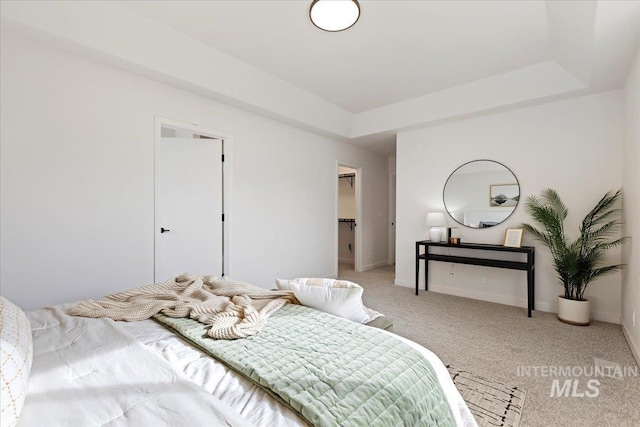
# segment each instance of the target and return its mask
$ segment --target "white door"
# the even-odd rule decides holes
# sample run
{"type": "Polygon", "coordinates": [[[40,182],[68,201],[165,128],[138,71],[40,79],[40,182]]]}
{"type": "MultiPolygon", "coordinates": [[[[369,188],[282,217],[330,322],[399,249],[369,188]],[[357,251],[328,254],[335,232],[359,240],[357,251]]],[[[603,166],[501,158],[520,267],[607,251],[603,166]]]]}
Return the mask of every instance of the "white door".
{"type": "Polygon", "coordinates": [[[156,189],[155,282],[162,282],[186,272],[199,275],[222,275],[223,224],[222,215],[222,141],[214,139],[170,138],[161,138],[156,155],[157,162],[156,189]]]}

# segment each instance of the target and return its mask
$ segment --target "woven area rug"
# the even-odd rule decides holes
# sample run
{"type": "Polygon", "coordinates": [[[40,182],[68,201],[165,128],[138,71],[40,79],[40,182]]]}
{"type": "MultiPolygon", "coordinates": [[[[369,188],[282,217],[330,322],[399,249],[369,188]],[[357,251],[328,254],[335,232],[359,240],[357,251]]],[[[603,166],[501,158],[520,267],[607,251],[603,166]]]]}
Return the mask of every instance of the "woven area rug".
{"type": "Polygon", "coordinates": [[[473,414],[479,426],[494,426],[517,427],[519,424],[524,403],[526,392],[516,387],[511,387],[499,382],[489,380],[466,371],[459,370],[449,365],[447,367],[454,383],[473,414]]]}

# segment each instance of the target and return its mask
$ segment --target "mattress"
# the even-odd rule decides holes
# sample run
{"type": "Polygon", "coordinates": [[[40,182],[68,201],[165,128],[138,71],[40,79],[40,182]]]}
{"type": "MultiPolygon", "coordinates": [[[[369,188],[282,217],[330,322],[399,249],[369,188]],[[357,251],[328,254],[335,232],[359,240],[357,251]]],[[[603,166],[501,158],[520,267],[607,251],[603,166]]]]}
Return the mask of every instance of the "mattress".
{"type": "MultiPolygon", "coordinates": [[[[263,389],[186,342],[178,335],[153,320],[134,322],[116,322],[109,319],[92,319],[70,316],[65,313],[71,304],[28,312],[34,339],[34,357],[28,391],[18,426],[42,426],[94,425],[109,426],[152,425],[191,426],[207,425],[222,426],[303,426],[307,425],[297,414],[279,402],[263,389]]],[[[476,426],[473,417],[451,380],[446,368],[435,354],[413,342],[396,336],[422,354],[433,366],[457,426],[476,426]]]]}

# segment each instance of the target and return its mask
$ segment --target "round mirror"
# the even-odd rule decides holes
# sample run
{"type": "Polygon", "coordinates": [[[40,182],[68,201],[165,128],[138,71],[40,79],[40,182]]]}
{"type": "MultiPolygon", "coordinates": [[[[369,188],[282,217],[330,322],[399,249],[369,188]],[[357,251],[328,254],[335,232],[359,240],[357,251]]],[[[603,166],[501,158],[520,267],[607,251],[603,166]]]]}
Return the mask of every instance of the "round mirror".
{"type": "Polygon", "coordinates": [[[485,228],[497,225],[506,220],[515,210],[519,201],[520,189],[518,181],[512,171],[502,164],[492,160],[476,160],[464,164],[456,169],[449,177],[445,185],[443,193],[444,204],[447,211],[454,220],[462,225],[472,228],[485,228]]]}

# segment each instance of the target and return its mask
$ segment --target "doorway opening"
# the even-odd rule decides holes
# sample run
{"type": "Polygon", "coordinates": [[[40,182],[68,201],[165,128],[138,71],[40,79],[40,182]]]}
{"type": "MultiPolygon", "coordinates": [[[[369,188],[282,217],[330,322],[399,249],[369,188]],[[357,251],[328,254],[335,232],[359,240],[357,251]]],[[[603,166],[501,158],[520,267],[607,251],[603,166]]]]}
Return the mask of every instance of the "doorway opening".
{"type": "Polygon", "coordinates": [[[341,270],[346,270],[361,271],[360,256],[361,251],[360,214],[360,177],[361,169],[353,165],[338,163],[338,188],[337,207],[338,213],[337,224],[338,228],[337,245],[337,272],[341,270]]]}

